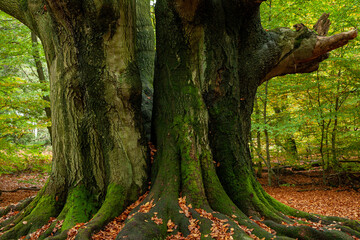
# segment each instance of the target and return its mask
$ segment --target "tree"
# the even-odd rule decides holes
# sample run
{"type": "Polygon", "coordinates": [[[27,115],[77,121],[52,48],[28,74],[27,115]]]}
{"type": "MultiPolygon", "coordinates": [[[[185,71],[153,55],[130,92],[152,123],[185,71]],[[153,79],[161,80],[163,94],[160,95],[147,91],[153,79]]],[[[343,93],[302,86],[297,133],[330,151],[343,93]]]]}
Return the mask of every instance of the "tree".
{"type": "MultiPolygon", "coordinates": [[[[16,20],[1,12],[0,15],[0,40],[0,59],[1,57],[0,66],[0,116],[0,142],[17,143],[22,142],[25,136],[29,136],[29,133],[35,128],[45,127],[49,119],[44,116],[43,109],[49,107],[49,103],[42,99],[42,95],[48,94],[49,87],[45,80],[41,83],[39,83],[37,75],[35,74],[34,59],[32,55],[32,50],[30,38],[30,32],[28,28],[16,20]]],[[[42,59],[41,53],[37,51],[38,59],[42,59]]]]}
{"type": "MultiPolygon", "coordinates": [[[[48,162],[52,159],[42,154],[49,140],[46,128],[49,124],[51,118],[44,115],[44,108],[49,109],[51,104],[42,97],[49,94],[49,86],[47,81],[40,82],[36,70],[29,29],[17,20],[0,11],[0,150],[0,174],[26,170],[26,169],[39,170],[49,168],[44,162],[48,162]]],[[[45,61],[44,55],[40,48],[37,54],[38,61],[45,61]]],[[[44,80],[47,79],[45,73],[44,80]]]]}
{"type": "Polygon", "coordinates": [[[2,1],[0,5],[1,9],[17,18],[30,28],[41,40],[44,47],[50,76],[53,159],[52,173],[45,187],[22,213],[14,221],[17,225],[3,235],[1,239],[11,239],[32,232],[47,222],[51,215],[63,220],[61,239],[66,235],[66,231],[76,223],[87,221],[93,216],[93,223],[88,225],[90,232],[118,214],[143,191],[146,181],[145,142],[141,134],[141,84],[139,68],[136,64],[135,46],[136,26],[136,6],[134,1],[110,1],[94,6],[92,2],[50,1],[46,3],[38,1],[2,1]],[[23,221],[30,222],[23,226],[23,221]]]}
{"type": "MultiPolygon", "coordinates": [[[[39,81],[39,82],[44,84],[47,83],[46,80],[45,74],[43,69],[42,62],[40,58],[40,55],[38,42],[36,34],[33,32],[31,32],[31,39],[33,50],[33,55],[36,68],[37,74],[39,81]]],[[[51,110],[49,106],[48,106],[44,108],[45,113],[47,118],[51,119],[51,110]]],[[[50,100],[49,96],[47,95],[42,97],[43,100],[49,102],[50,100]]],[[[51,126],[48,126],[47,128],[49,132],[51,139],[51,126]]]]}
{"type": "MultiPolygon", "coordinates": [[[[322,63],[320,69],[314,73],[282,76],[276,78],[269,82],[269,105],[274,108],[268,108],[270,131],[270,139],[274,140],[272,146],[272,156],[279,159],[291,158],[290,152],[283,148],[291,144],[285,144],[289,136],[295,140],[299,158],[306,164],[320,159],[320,152],[325,159],[325,166],[331,166],[335,154],[340,162],[340,168],[330,167],[329,171],[343,171],[350,168],[351,163],[344,163],[344,160],[356,159],[358,155],[353,150],[358,141],[356,128],[351,127],[356,121],[359,126],[358,120],[348,114],[356,108],[357,90],[358,71],[355,70],[359,63],[358,58],[353,57],[358,50],[358,39],[355,39],[352,43],[334,51],[327,60],[322,63]],[[336,112],[336,97],[344,98],[348,96],[340,109],[336,112]],[[281,114],[276,113],[277,105],[283,110],[281,114]],[[337,125],[335,135],[332,134],[333,125],[337,125]],[[337,85],[340,80],[341,91],[337,91],[337,85]],[[336,144],[332,144],[332,139],[336,140],[336,144]],[[338,77],[339,70],[342,74],[338,77]]],[[[280,26],[291,26],[302,21],[307,26],[311,26],[324,11],[331,15],[331,27],[329,31],[329,36],[347,29],[356,28],[359,21],[359,5],[347,0],[325,2],[316,0],[312,1],[276,0],[272,4],[266,3],[261,5],[262,13],[262,24],[267,30],[280,26]]],[[[265,91],[264,84],[257,91],[258,95],[265,91]]],[[[294,162],[285,162],[281,160],[282,164],[294,164],[294,162]]],[[[257,124],[251,124],[255,130],[257,124]]]]}
{"type": "MultiPolygon", "coordinates": [[[[257,87],[274,76],[315,71],[330,51],[345,44],[358,35],[355,30],[328,37],[321,37],[304,27],[295,31],[283,28],[267,32],[261,27],[259,12],[260,1],[189,1],[160,0],[156,2],[157,54],[154,85],[154,102],[152,135],[157,151],[152,170],[152,188],[144,201],[152,207],[147,213],[136,213],[127,223],[116,239],[140,239],[173,238],[183,239],[182,233],[190,239],[200,239],[200,234],[210,237],[231,236],[235,239],[249,238],[249,232],[259,237],[271,238],[275,235],[304,239],[349,238],[346,233],[360,237],[360,227],[358,223],[344,219],[317,216],[297,211],[279,203],[266,194],[254,177],[248,144],[250,128],[250,117],[257,87]],[[319,231],[304,225],[288,227],[280,223],[292,224],[302,222],[287,215],[329,224],[336,220],[335,226],[343,231],[323,229],[319,231]],[[178,225],[170,234],[165,223],[178,225]],[[160,218],[164,224],[158,225],[151,220],[160,218]],[[269,232],[263,229],[265,225],[274,230],[269,232]]],[[[135,53],[135,1],[114,1],[98,2],[84,1],[72,2],[63,0],[42,2],[14,1],[1,1],[0,8],[21,20],[37,33],[43,43],[49,68],[51,87],[51,100],[54,161],[51,177],[46,186],[22,213],[13,220],[14,225],[8,225],[0,239],[14,238],[28,233],[46,223],[50,215],[65,220],[57,239],[65,238],[67,230],[77,223],[90,220],[78,235],[78,239],[87,239],[91,233],[117,214],[142,191],[146,178],[144,148],[141,144],[140,123],[140,82],[135,53]]]]}

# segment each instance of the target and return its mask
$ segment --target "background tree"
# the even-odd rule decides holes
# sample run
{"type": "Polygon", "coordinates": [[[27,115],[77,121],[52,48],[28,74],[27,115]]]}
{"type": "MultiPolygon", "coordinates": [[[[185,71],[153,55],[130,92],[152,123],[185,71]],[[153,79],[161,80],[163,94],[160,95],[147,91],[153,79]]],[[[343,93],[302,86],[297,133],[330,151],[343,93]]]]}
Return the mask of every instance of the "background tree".
{"type": "MultiPolygon", "coordinates": [[[[269,120],[267,125],[260,124],[253,124],[254,130],[267,128],[270,134],[270,139],[275,139],[271,143],[271,155],[274,159],[278,159],[282,164],[293,165],[305,164],[301,167],[323,160],[322,165],[324,169],[333,170],[340,172],[347,169],[357,169],[356,163],[350,163],[358,158],[357,151],[354,151],[354,147],[358,142],[358,131],[349,125],[359,125],[358,118],[352,116],[353,110],[356,111],[358,99],[358,87],[357,81],[359,77],[356,65],[360,64],[354,54],[357,50],[359,45],[357,39],[352,43],[334,51],[330,56],[328,60],[322,63],[323,67],[313,73],[298,75],[289,75],[275,78],[269,84],[269,103],[268,112],[269,120]],[[284,148],[289,139],[296,143],[297,157],[302,161],[297,161],[294,154],[292,154],[284,148]],[[344,100],[342,107],[336,111],[336,101],[339,97],[344,100]],[[277,113],[280,108],[281,114],[277,113]],[[338,90],[338,85],[342,90],[338,90]]],[[[268,3],[262,4],[263,17],[262,23],[266,29],[273,28],[281,24],[291,26],[299,22],[311,27],[316,21],[315,17],[325,12],[330,14],[332,21],[329,31],[330,35],[349,29],[357,27],[359,19],[359,5],[352,1],[331,2],[330,4],[319,1],[306,2],[302,1],[290,1],[281,0],[272,2],[271,11],[268,3]],[[291,8],[296,8],[297,12],[287,11],[291,8]],[[273,17],[269,19],[270,13],[273,17]]],[[[265,87],[261,86],[258,92],[260,97],[265,91],[265,87]]]]}
{"type": "Polygon", "coordinates": [[[15,19],[2,12],[0,12],[0,97],[0,150],[0,173],[7,173],[17,171],[43,169],[45,165],[43,163],[48,161],[50,157],[41,153],[48,149],[49,139],[49,135],[46,131],[46,127],[50,124],[50,117],[45,115],[44,109],[49,109],[49,103],[44,96],[49,95],[49,88],[46,75],[42,74],[42,81],[39,83],[40,77],[38,74],[33,54],[37,56],[38,62],[44,61],[44,56],[43,51],[36,46],[32,46],[30,30],[15,19]]]}
{"type": "MultiPolygon", "coordinates": [[[[344,219],[320,217],[297,211],[279,203],[266,194],[254,177],[249,147],[250,119],[257,87],[276,75],[314,71],[331,50],[345,44],[357,35],[356,30],[326,38],[317,37],[315,33],[304,28],[296,32],[283,28],[267,32],[260,26],[259,1],[181,1],[159,0],[156,7],[157,46],[157,58],[154,87],[153,136],[158,152],[153,166],[152,179],[153,185],[144,206],[154,206],[148,212],[135,214],[127,223],[117,238],[142,239],[162,238],[169,235],[166,224],[158,225],[151,220],[161,218],[165,224],[171,220],[178,226],[172,234],[180,237],[184,234],[198,239],[202,232],[205,237],[214,237],[218,234],[232,236],[236,239],[248,238],[249,228],[256,236],[268,238],[285,235],[295,238],[348,238],[347,234],[337,230],[324,229],[317,231],[308,226],[288,227],[280,223],[296,224],[302,222],[285,215],[307,218],[313,221],[336,222],[335,226],[343,231],[359,237],[359,224],[344,219]],[[268,219],[262,223],[276,230],[267,232],[259,222],[262,216],[268,219]]],[[[78,239],[86,239],[94,231],[116,214],[140,192],[145,181],[144,158],[139,129],[140,103],[140,80],[134,62],[136,58],[134,41],[135,31],[135,2],[124,1],[90,2],[47,1],[44,5],[37,2],[15,2],[2,1],[0,7],[29,25],[39,36],[43,43],[50,74],[53,129],[54,163],[49,183],[22,213],[8,222],[1,239],[14,238],[28,233],[45,223],[51,215],[64,222],[57,239],[65,238],[68,229],[77,223],[86,221],[95,214],[79,233],[78,239]]],[[[46,235],[55,228],[55,222],[46,235]]]]}

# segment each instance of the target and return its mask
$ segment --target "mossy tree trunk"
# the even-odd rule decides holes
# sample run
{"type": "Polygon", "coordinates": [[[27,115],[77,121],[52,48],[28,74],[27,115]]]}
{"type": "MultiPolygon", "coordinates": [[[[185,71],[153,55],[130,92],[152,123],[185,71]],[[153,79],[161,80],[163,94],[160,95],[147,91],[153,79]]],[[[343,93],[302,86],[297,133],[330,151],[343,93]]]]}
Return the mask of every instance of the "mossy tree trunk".
{"type": "MultiPolygon", "coordinates": [[[[0,8],[19,19],[36,33],[43,43],[50,76],[53,160],[52,172],[46,185],[28,207],[11,221],[3,230],[6,231],[0,239],[14,239],[32,232],[47,223],[50,217],[56,217],[58,221],[64,220],[56,238],[61,239],[66,238],[68,230],[78,223],[87,222],[87,227],[79,233],[79,239],[87,239],[93,231],[101,228],[105,223],[121,213],[128,204],[136,200],[139,194],[143,192],[147,182],[146,157],[146,142],[142,133],[141,112],[141,81],[139,69],[136,60],[136,52],[141,53],[146,46],[146,42],[137,48],[136,43],[136,34],[142,32],[146,24],[136,27],[136,1],[116,0],[99,2],[87,1],[48,1],[1,1],[0,8]]],[[[149,14],[149,8],[144,0],[139,10],[149,14]]],[[[50,234],[56,223],[52,227],[42,238],[50,234]]]]}
{"type": "MultiPolygon", "coordinates": [[[[285,215],[290,215],[328,223],[335,219],[337,228],[360,237],[360,228],[358,223],[336,218],[324,218],[297,211],[279,203],[266,194],[254,177],[249,147],[250,120],[257,86],[275,76],[315,70],[330,50],[345,44],[357,35],[355,31],[321,39],[305,28],[295,32],[285,28],[267,32],[262,29],[259,16],[260,1],[244,0],[211,1],[195,0],[159,0],[156,7],[157,25],[157,58],[154,88],[153,138],[158,150],[152,170],[152,188],[145,201],[151,209],[137,213],[129,220],[116,239],[147,239],[175,238],[184,239],[183,235],[190,239],[210,238],[247,239],[250,231],[260,238],[285,238],[313,239],[350,238],[344,232],[323,228],[321,232],[304,225],[287,227],[281,224],[299,222],[285,215]],[[262,217],[266,219],[261,225],[256,224],[262,217]],[[264,229],[264,223],[276,231],[264,229]],[[170,231],[171,222],[178,226],[170,231]]],[[[39,36],[43,43],[50,73],[53,132],[54,161],[52,173],[46,186],[22,213],[10,221],[16,225],[7,225],[1,239],[11,239],[28,233],[43,225],[51,215],[64,220],[58,239],[66,238],[66,230],[78,223],[90,220],[78,234],[77,239],[87,239],[91,233],[116,214],[141,191],[145,176],[144,149],[140,142],[141,138],[139,126],[141,86],[138,70],[135,66],[135,1],[45,1],[13,1],[5,0],[0,2],[0,8],[24,22],[39,36]]]]}
{"type": "MultiPolygon", "coordinates": [[[[345,226],[350,223],[342,219],[321,217],[297,211],[278,202],[269,196],[255,179],[249,149],[250,118],[258,85],[273,77],[285,74],[315,71],[320,61],[324,60],[331,49],[330,39],[320,39],[312,32],[305,28],[296,32],[285,28],[267,32],[261,27],[259,13],[260,1],[184,1],[158,0],[156,4],[157,50],[154,89],[153,136],[157,151],[152,171],[152,188],[143,205],[153,207],[147,212],[134,210],[135,215],[128,220],[116,239],[207,239],[224,236],[218,239],[243,239],[250,238],[243,229],[253,229],[252,236],[269,239],[277,235],[277,238],[320,239],[338,238],[351,239],[346,233],[324,227],[319,231],[305,225],[289,227],[281,224],[298,224],[298,220],[292,217],[303,217],[310,221],[330,223],[335,219],[337,227],[354,235],[360,236],[360,224],[352,222],[355,231],[345,226]],[[263,218],[267,219],[259,225],[254,222],[263,218]],[[266,231],[264,225],[269,227],[275,231],[266,231]],[[171,223],[175,223],[177,227],[171,229],[171,223]],[[227,227],[220,224],[227,221],[227,227]],[[326,41],[326,45],[318,45],[326,41]]],[[[356,31],[343,34],[344,39],[353,39],[356,35],[356,31]]]]}
{"type": "Polygon", "coordinates": [[[137,12],[136,19],[137,32],[136,39],[136,58],[137,64],[139,68],[140,77],[142,85],[142,105],[141,109],[142,113],[142,124],[144,131],[146,135],[146,140],[149,141],[151,132],[151,122],[153,99],[153,86],[154,72],[155,50],[155,43],[154,28],[150,16],[150,7],[149,0],[136,0],[136,8],[137,12]]]}

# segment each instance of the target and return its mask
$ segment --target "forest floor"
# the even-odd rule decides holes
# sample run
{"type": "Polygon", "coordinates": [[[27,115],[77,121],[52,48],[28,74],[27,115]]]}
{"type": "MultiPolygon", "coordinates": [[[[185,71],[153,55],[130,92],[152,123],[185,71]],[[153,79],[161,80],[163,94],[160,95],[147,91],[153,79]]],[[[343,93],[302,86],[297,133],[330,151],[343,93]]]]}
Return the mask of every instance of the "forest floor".
{"type": "Polygon", "coordinates": [[[355,190],[349,185],[344,185],[340,187],[333,187],[323,184],[322,175],[321,171],[301,171],[297,172],[292,172],[289,174],[279,176],[278,186],[269,187],[266,173],[259,180],[266,192],[276,199],[283,203],[296,209],[312,213],[331,216],[337,216],[356,220],[360,220],[360,190],[355,190]]]}
{"type": "Polygon", "coordinates": [[[26,198],[36,195],[39,189],[43,187],[48,177],[47,173],[30,172],[28,173],[4,174],[0,176],[0,207],[5,207],[11,204],[14,204],[26,198]]]}
{"type": "MultiPolygon", "coordinates": [[[[330,187],[322,184],[321,172],[311,171],[302,171],[280,176],[279,179],[280,186],[276,187],[271,187],[267,186],[267,176],[263,173],[263,177],[259,179],[265,190],[272,196],[285,204],[300,210],[324,215],[339,216],[356,220],[360,220],[360,191],[355,191],[348,186],[338,187],[330,187]]],[[[40,188],[45,184],[48,174],[44,173],[23,173],[11,175],[0,175],[0,207],[4,207],[10,204],[13,204],[25,198],[35,195],[38,191],[32,191],[32,188],[40,188]]]]}

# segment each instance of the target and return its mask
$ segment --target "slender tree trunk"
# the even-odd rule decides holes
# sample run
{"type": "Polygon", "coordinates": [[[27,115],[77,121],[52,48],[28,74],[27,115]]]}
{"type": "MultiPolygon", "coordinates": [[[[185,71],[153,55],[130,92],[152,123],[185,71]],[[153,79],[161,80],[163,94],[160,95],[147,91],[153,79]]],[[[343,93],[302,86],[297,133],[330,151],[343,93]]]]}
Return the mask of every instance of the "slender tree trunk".
{"type": "MultiPolygon", "coordinates": [[[[332,164],[335,169],[338,169],[339,167],[339,162],[337,154],[336,138],[337,138],[338,118],[338,114],[340,107],[340,81],[338,78],[337,83],[337,90],[335,99],[334,114],[334,122],[331,134],[331,144],[332,160],[332,164]]],[[[338,74],[339,79],[341,76],[341,69],[338,74]]]]}
{"type": "MultiPolygon", "coordinates": [[[[38,76],[39,82],[43,84],[48,84],[44,73],[39,51],[38,47],[38,40],[36,34],[33,32],[31,32],[31,36],[33,52],[33,55],[38,76]]],[[[51,111],[50,107],[45,107],[45,113],[47,118],[50,119],[51,119],[51,111]]],[[[52,138],[52,136],[51,125],[47,127],[50,137],[50,142],[52,138]]],[[[50,102],[50,98],[47,94],[47,96],[43,96],[43,100],[50,102]]]]}
{"type": "MultiPolygon", "coordinates": [[[[290,133],[279,133],[274,136],[276,145],[281,147],[284,150],[286,155],[285,155],[287,159],[289,159],[293,161],[299,160],[298,152],[297,147],[296,141],[294,135],[290,133]],[[282,134],[284,137],[284,142],[283,144],[279,138],[282,134]]],[[[274,111],[276,114],[280,116],[277,124],[279,125],[281,124],[285,124],[285,120],[283,116],[281,116],[286,109],[287,105],[286,100],[287,97],[285,96],[284,100],[281,107],[277,106],[274,107],[274,111]]],[[[292,120],[287,120],[290,121],[292,120]]]]}
{"type": "Polygon", "coordinates": [[[337,157],[337,152],[336,139],[338,124],[338,119],[339,101],[339,97],[336,97],[335,102],[335,109],[334,123],[333,128],[331,134],[331,143],[332,161],[332,165],[336,168],[340,167],[339,166],[339,161],[337,157]]]}
{"type": "Polygon", "coordinates": [[[321,91],[319,75],[318,74],[319,72],[317,71],[317,91],[318,89],[317,96],[317,102],[320,113],[321,121],[320,119],[319,123],[321,130],[320,146],[319,149],[321,157],[322,165],[322,174],[323,182],[325,185],[327,181],[326,178],[326,171],[327,167],[325,162],[324,149],[325,128],[325,121],[323,118],[323,113],[321,99],[321,91]]]}
{"type": "MultiPolygon", "coordinates": [[[[257,147],[258,152],[261,152],[261,133],[258,129],[256,132],[256,140],[257,144],[256,149],[257,147]]],[[[258,104],[258,97],[257,99],[256,97],[254,106],[256,117],[257,115],[257,123],[261,123],[259,122],[260,118],[260,110],[258,104]]]]}
{"type": "Polygon", "coordinates": [[[326,184],[326,171],[325,173],[326,167],[325,163],[324,148],[324,142],[325,128],[325,124],[324,120],[322,120],[320,125],[321,127],[321,131],[320,146],[319,150],[320,152],[322,165],[323,179],[323,183],[326,184]]]}
{"type": "Polygon", "coordinates": [[[266,154],[266,163],[268,170],[268,185],[271,186],[272,186],[272,178],[271,163],[270,148],[270,144],[268,131],[267,126],[268,126],[267,113],[268,94],[268,82],[266,82],[265,85],[265,96],[263,114],[263,119],[264,123],[262,123],[266,126],[264,130],[265,139],[266,145],[265,144],[266,154]]]}
{"type": "Polygon", "coordinates": [[[326,163],[327,167],[326,168],[327,170],[331,170],[332,165],[331,164],[330,154],[329,141],[329,134],[330,130],[329,130],[331,122],[333,121],[329,120],[325,126],[325,146],[324,144],[325,149],[326,159],[326,163]]]}
{"type": "MultiPolygon", "coordinates": [[[[258,166],[257,173],[257,177],[260,178],[262,177],[262,170],[261,155],[260,157],[261,151],[261,130],[260,132],[258,128],[256,131],[256,146],[255,150],[259,156],[259,160],[257,164],[258,166]]],[[[255,98],[254,108],[256,116],[256,123],[259,124],[260,122],[260,111],[258,101],[258,97],[255,98]]]]}

